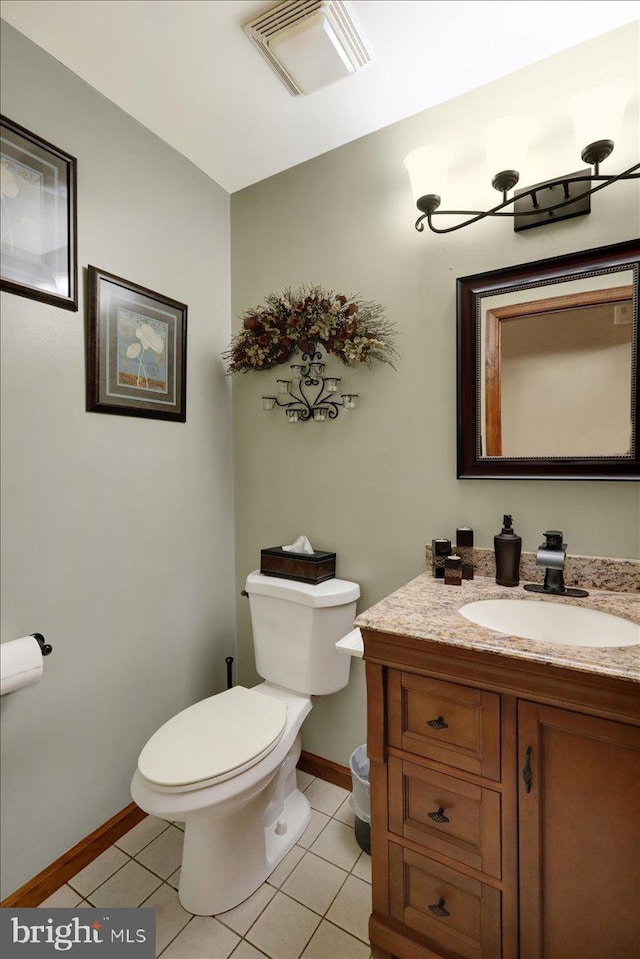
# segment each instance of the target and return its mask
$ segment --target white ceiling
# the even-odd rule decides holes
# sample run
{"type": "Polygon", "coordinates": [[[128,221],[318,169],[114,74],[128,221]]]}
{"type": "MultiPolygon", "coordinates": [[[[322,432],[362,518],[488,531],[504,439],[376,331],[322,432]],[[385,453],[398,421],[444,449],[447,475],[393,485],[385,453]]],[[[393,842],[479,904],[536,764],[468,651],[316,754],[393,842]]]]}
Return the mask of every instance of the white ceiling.
{"type": "Polygon", "coordinates": [[[353,0],[350,4],[372,51],[373,62],[358,73],[306,97],[292,97],[242,31],[242,24],[275,4],[267,0],[25,0],[2,0],[2,17],[185,156],[231,193],[283,170],[637,18],[638,2],[521,0],[423,2],[419,0],[353,0]]]}

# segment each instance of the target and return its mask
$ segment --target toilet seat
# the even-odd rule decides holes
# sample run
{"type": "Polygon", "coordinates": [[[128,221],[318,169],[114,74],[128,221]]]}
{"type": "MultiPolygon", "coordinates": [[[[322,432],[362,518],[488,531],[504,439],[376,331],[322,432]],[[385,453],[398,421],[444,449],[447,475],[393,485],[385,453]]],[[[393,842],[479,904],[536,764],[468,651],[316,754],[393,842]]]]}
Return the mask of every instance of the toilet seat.
{"type": "Polygon", "coordinates": [[[241,686],[236,686],[226,691],[208,698],[189,707],[168,721],[152,736],[143,749],[138,760],[138,771],[149,782],[164,789],[188,788],[192,789],[234,776],[256,764],[274,748],[282,737],[287,724],[287,708],[286,703],[241,686]]]}

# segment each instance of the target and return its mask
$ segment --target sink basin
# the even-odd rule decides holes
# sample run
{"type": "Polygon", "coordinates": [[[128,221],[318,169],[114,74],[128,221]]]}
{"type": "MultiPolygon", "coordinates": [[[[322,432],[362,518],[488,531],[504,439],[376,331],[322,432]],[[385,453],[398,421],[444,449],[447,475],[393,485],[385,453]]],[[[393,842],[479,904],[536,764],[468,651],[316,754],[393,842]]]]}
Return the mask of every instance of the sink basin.
{"type": "Polygon", "coordinates": [[[481,626],[512,636],[564,645],[587,647],[618,647],[640,645],[640,625],[625,619],[606,613],[582,607],[554,602],[507,599],[477,601],[466,604],[458,611],[467,619],[481,626]]]}

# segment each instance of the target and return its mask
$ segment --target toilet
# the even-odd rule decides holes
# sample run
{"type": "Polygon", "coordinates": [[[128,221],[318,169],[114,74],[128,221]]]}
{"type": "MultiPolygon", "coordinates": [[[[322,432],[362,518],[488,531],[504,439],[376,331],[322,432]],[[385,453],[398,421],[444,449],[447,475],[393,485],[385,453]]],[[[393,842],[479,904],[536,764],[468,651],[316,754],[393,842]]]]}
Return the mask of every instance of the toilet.
{"type": "Polygon", "coordinates": [[[256,670],[265,681],[252,689],[237,686],[192,705],[165,723],[147,742],[140,754],[130,790],[135,803],[149,814],[186,825],[178,896],[185,910],[200,915],[212,915],[229,910],[250,896],[265,880],[305,831],[311,816],[309,802],[296,786],[296,767],[300,754],[300,729],[313,704],[312,697],[334,693],[347,685],[351,658],[336,649],[335,643],[352,630],[359,585],[336,578],[314,585],[251,572],[245,584],[250,603],[256,670]]]}

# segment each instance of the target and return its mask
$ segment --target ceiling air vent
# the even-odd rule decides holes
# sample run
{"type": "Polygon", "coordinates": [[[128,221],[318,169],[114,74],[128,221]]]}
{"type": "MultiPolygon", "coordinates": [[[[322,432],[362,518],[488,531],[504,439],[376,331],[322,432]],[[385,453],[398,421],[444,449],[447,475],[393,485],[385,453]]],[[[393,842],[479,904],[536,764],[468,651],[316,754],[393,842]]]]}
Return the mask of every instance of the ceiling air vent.
{"type": "Polygon", "coordinates": [[[278,4],[245,25],[245,32],[261,52],[292,95],[309,94],[351,74],[369,62],[371,58],[345,3],[340,0],[292,0],[278,4]]]}

